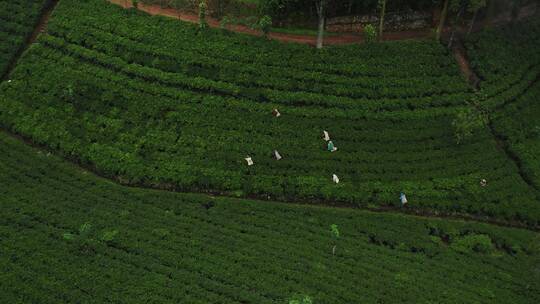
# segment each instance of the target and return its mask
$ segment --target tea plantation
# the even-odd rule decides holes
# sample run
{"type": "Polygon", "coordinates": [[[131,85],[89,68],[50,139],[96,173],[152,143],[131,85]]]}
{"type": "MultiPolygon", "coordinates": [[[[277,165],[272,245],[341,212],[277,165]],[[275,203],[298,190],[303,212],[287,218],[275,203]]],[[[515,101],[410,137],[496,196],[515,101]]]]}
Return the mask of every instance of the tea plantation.
{"type": "MultiPolygon", "coordinates": [[[[399,206],[399,192],[406,192],[412,209],[448,214],[457,213],[537,224],[540,217],[538,194],[522,177],[517,166],[500,147],[490,128],[477,128],[472,139],[456,144],[452,123],[458,111],[471,107],[469,101],[479,98],[461,75],[453,56],[441,45],[428,41],[397,42],[316,50],[306,46],[284,44],[251,37],[211,30],[200,32],[197,26],[120,8],[97,0],[78,1],[66,0],[59,3],[44,35],[26,53],[11,76],[12,83],[3,83],[0,98],[0,121],[6,128],[53,149],[125,184],[147,186],[178,191],[199,191],[286,201],[304,201],[376,208],[399,206]],[[325,129],[339,150],[329,154],[321,137],[325,129]],[[270,114],[275,107],[283,114],[278,119],[270,114]],[[489,179],[489,187],[479,187],[480,179],[489,179]],[[278,161],[272,158],[274,149],[284,157],[278,161]],[[248,167],[243,158],[253,158],[254,166],[248,167]],[[332,183],[332,174],[339,176],[341,184],[332,183]]],[[[494,96],[486,93],[486,103],[505,103],[527,90],[537,70],[517,65],[517,75],[528,70],[527,77],[506,81],[494,96]]]]}
{"type": "Polygon", "coordinates": [[[317,49],[214,29],[201,30],[197,25],[119,7],[102,0],[0,0],[0,75],[6,75],[0,82],[0,303],[301,303],[290,300],[309,296],[313,303],[540,303],[540,113],[540,18],[530,18],[514,24],[473,33],[463,43],[471,67],[480,79],[477,89],[466,81],[451,50],[432,40],[382,42],[317,49]],[[44,32],[27,44],[46,6],[56,4],[44,32]],[[327,131],[337,150],[330,153],[322,131],[327,131]],[[462,137],[457,129],[465,123],[471,133],[462,137]],[[399,193],[405,193],[409,202],[402,206],[399,193]]]}
{"type": "Polygon", "coordinates": [[[310,296],[315,303],[457,303],[463,301],[481,303],[538,303],[540,299],[540,235],[531,231],[473,223],[344,209],[271,203],[126,188],[96,177],[44,152],[32,148],[0,132],[0,195],[2,199],[0,223],[0,303],[283,303],[298,294],[310,296]],[[339,225],[340,237],[334,239],[329,228],[333,224],[339,225]],[[336,244],[335,255],[331,251],[336,244]]]}

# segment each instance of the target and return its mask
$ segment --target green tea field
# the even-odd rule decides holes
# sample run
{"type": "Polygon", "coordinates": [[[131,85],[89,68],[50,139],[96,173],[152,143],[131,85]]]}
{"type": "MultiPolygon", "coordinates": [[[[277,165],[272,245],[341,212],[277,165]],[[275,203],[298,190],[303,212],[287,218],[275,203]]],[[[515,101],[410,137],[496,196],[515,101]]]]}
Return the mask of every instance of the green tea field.
{"type": "Polygon", "coordinates": [[[540,303],[540,18],[536,16],[476,31],[458,40],[472,71],[479,79],[477,87],[466,80],[455,56],[456,49],[433,39],[390,41],[319,48],[209,28],[114,5],[104,0],[0,0],[0,107],[0,303],[283,303],[287,304],[388,303],[540,303]]]}

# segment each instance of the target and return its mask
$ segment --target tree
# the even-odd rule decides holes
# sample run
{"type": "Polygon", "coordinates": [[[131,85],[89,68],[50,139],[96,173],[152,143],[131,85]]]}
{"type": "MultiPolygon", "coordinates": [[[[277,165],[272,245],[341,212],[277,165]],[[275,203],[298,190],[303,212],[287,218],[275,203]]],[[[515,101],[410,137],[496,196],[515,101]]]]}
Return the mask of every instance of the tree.
{"type": "Polygon", "coordinates": [[[378,0],[378,5],[380,9],[380,17],[379,28],[379,32],[378,36],[379,40],[382,40],[383,37],[384,21],[386,10],[386,0],[378,0]]]}
{"type": "Polygon", "coordinates": [[[444,25],[445,24],[450,0],[444,0],[444,3],[438,27],[436,33],[436,40],[439,41],[440,41],[441,36],[444,25]]]}
{"type": "Polygon", "coordinates": [[[470,0],[468,8],[468,12],[473,14],[473,15],[467,35],[469,35],[471,32],[474,26],[478,12],[487,6],[487,0],[470,0]]]}
{"type": "Polygon", "coordinates": [[[316,47],[319,49],[323,47],[323,43],[325,23],[325,14],[326,0],[315,0],[315,4],[318,18],[318,30],[316,47]]]}
{"type": "Polygon", "coordinates": [[[363,30],[364,30],[364,38],[367,43],[370,43],[376,41],[377,37],[377,32],[374,26],[370,24],[369,24],[365,26],[363,30]]]}
{"type": "Polygon", "coordinates": [[[464,12],[467,11],[474,14],[467,34],[469,34],[472,30],[478,11],[483,8],[487,6],[487,0],[451,0],[450,5],[450,10],[457,13],[454,21],[452,27],[452,31],[448,46],[450,48],[454,40],[456,29],[464,12]]]}

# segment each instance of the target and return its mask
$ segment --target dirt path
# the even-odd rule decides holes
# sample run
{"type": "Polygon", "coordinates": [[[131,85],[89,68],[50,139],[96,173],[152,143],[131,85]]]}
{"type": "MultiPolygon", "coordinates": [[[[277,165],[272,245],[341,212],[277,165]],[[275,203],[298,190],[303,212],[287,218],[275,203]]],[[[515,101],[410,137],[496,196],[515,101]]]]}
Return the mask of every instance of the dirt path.
{"type": "MultiPolygon", "coordinates": [[[[190,13],[178,11],[171,8],[162,8],[158,5],[146,5],[139,2],[138,9],[152,15],[158,15],[165,16],[193,23],[198,23],[198,15],[190,13]]],[[[269,37],[274,40],[312,45],[316,45],[316,37],[311,35],[302,35],[279,33],[270,33],[269,37]]],[[[429,37],[430,33],[429,29],[425,30],[410,31],[396,32],[390,32],[384,33],[383,38],[385,40],[420,39],[429,37]]],[[[332,34],[334,35],[325,37],[324,43],[327,45],[338,45],[359,43],[363,41],[362,34],[332,34]]],[[[262,36],[261,32],[252,29],[246,26],[240,25],[232,25],[227,28],[235,32],[258,36],[262,36]]],[[[107,0],[110,2],[125,8],[132,8],[131,0],[107,0]]],[[[220,28],[220,21],[214,18],[208,17],[206,19],[210,27],[215,28],[220,28]]]]}
{"type": "Polygon", "coordinates": [[[11,60],[6,70],[0,79],[5,81],[15,67],[19,59],[29,46],[34,42],[35,42],[39,34],[45,32],[47,24],[50,17],[59,0],[48,0],[44,5],[40,18],[36,24],[35,24],[33,32],[26,39],[23,45],[19,49],[17,53],[11,60]]]}
{"type": "Polygon", "coordinates": [[[466,50],[461,40],[457,39],[456,40],[452,49],[453,54],[464,76],[475,90],[479,89],[480,80],[476,73],[475,73],[471,67],[468,59],[466,54],[466,50]]]}

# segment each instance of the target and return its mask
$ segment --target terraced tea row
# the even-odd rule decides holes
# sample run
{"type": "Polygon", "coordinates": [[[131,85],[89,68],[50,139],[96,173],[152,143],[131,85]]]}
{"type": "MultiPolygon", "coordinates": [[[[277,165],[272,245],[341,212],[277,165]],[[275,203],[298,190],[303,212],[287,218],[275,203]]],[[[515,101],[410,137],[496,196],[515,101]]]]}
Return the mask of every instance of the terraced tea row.
{"type": "Polygon", "coordinates": [[[489,29],[471,36],[466,43],[467,50],[473,67],[481,79],[481,87],[483,95],[490,98],[484,104],[488,107],[501,106],[507,101],[513,99],[503,98],[506,90],[511,91],[518,83],[527,86],[537,80],[540,74],[540,40],[540,20],[533,17],[527,21],[504,27],[489,29]]]}
{"type": "Polygon", "coordinates": [[[480,224],[368,212],[239,200],[126,188],[95,177],[70,165],[0,133],[0,247],[0,267],[3,271],[0,299],[3,303],[29,302],[50,303],[84,302],[235,303],[284,303],[295,294],[310,295],[315,303],[426,302],[452,303],[466,299],[479,302],[502,303],[537,303],[540,299],[539,273],[535,269],[540,252],[538,234],[528,231],[480,224]],[[337,224],[341,233],[339,239],[332,239],[330,224],[337,224]]]}
{"type": "MultiPolygon", "coordinates": [[[[48,27],[50,35],[41,36],[38,43],[29,49],[11,76],[13,82],[1,84],[0,119],[2,125],[39,143],[50,146],[64,155],[95,167],[98,171],[125,183],[188,191],[215,191],[238,196],[252,195],[279,200],[305,200],[375,207],[398,205],[399,192],[406,191],[411,207],[451,213],[456,212],[518,220],[534,224],[540,219],[540,207],[531,188],[522,180],[517,168],[497,145],[488,129],[476,129],[474,140],[456,146],[451,123],[457,110],[467,107],[465,101],[473,96],[457,73],[457,67],[441,47],[427,42],[389,43],[363,47],[331,48],[321,53],[307,47],[285,45],[243,36],[231,36],[212,31],[197,33],[196,27],[163,18],[151,17],[92,0],[82,1],[61,1],[48,27]],[[358,82],[360,90],[350,96],[361,96],[364,89],[380,93],[372,98],[347,97],[346,87],[358,82]],[[339,151],[328,153],[321,135],[327,129],[339,151]],[[292,78],[313,86],[300,85],[306,92],[288,91],[292,78]],[[244,158],[249,155],[256,163],[251,168],[245,165],[244,158]],[[439,83],[454,79],[447,89],[437,89],[439,83]],[[275,119],[270,112],[277,106],[283,115],[275,119]],[[479,187],[481,178],[489,178],[489,188],[479,187]],[[164,59],[175,61],[175,65],[153,64],[164,59]],[[332,183],[332,173],[341,178],[339,186],[332,183]],[[411,91],[398,98],[391,97],[400,90],[411,91]],[[284,157],[278,161],[272,158],[275,149],[284,157]],[[414,52],[418,53],[417,59],[405,60],[414,52]],[[370,83],[379,79],[381,83],[370,89],[370,83]],[[329,68],[325,71],[318,62],[324,62],[329,68]],[[435,95],[421,97],[424,91],[435,95]],[[245,50],[246,58],[240,55],[240,50],[245,50]],[[349,57],[346,65],[339,61],[349,57]]],[[[521,94],[520,83],[507,95],[521,94]]]]}
{"type": "Polygon", "coordinates": [[[496,132],[500,134],[508,144],[511,152],[521,165],[522,169],[527,177],[536,188],[540,190],[540,123],[538,119],[540,116],[540,82],[536,82],[530,89],[515,102],[507,105],[495,116],[493,124],[496,132]]]}

